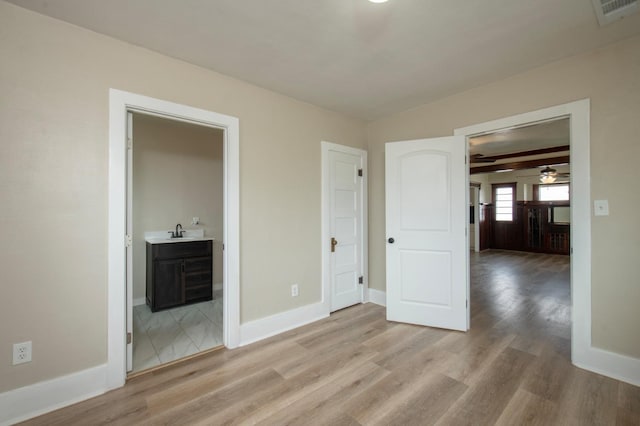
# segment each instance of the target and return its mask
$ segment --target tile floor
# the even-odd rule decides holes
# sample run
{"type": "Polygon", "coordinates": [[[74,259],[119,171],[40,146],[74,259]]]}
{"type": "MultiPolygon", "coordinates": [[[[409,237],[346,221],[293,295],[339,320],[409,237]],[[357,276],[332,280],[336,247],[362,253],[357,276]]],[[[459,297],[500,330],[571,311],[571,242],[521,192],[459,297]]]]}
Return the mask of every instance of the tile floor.
{"type": "Polygon", "coordinates": [[[152,313],[147,305],[134,306],[133,329],[134,340],[133,345],[133,372],[137,372],[209,349],[223,344],[223,306],[221,296],[214,300],[152,313]]]}

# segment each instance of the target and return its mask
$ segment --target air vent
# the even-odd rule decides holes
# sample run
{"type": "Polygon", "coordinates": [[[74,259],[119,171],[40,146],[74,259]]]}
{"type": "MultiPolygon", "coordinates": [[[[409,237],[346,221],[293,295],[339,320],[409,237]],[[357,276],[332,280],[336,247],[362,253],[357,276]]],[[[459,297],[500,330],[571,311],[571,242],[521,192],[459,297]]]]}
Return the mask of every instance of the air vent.
{"type": "Polygon", "coordinates": [[[592,0],[594,7],[600,26],[603,26],[617,20],[638,12],[639,9],[638,0],[592,0]]]}

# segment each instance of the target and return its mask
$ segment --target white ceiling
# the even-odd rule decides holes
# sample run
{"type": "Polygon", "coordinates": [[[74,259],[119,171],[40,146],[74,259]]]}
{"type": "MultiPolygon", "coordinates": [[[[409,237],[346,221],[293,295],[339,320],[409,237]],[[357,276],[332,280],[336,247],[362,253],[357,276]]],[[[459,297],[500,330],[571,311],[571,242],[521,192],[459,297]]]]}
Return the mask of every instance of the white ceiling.
{"type": "MultiPolygon", "coordinates": [[[[570,122],[568,118],[561,119],[515,128],[469,138],[469,151],[470,155],[479,154],[486,156],[501,155],[561,146],[565,146],[570,144],[570,122]]],[[[551,157],[565,154],[554,153],[549,155],[536,156],[535,158],[551,157]]],[[[514,161],[512,160],[506,160],[501,162],[514,161]]],[[[476,164],[477,167],[483,164],[476,164]]]]}
{"type": "Polygon", "coordinates": [[[498,0],[468,1],[392,0],[381,5],[364,0],[12,0],[15,4],[222,73],[307,102],[363,119],[373,119],[410,108],[563,58],[596,48],[640,33],[640,13],[600,28],[590,0],[498,0]]]}

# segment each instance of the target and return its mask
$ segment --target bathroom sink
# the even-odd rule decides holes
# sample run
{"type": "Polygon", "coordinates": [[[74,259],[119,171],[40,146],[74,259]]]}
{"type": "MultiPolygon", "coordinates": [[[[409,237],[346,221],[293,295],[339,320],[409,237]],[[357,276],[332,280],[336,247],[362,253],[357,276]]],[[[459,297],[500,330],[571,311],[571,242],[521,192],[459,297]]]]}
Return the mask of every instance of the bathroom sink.
{"type": "Polygon", "coordinates": [[[182,242],[198,240],[203,238],[191,237],[182,237],[178,238],[164,237],[158,237],[156,238],[148,238],[147,241],[154,243],[158,243],[171,242],[173,243],[182,242]]]}
{"type": "Polygon", "coordinates": [[[171,238],[171,231],[157,231],[145,232],[145,240],[151,244],[155,244],[174,243],[195,241],[210,240],[214,239],[211,237],[205,237],[203,229],[199,229],[195,230],[187,230],[183,231],[185,235],[181,237],[175,238],[171,238]]]}

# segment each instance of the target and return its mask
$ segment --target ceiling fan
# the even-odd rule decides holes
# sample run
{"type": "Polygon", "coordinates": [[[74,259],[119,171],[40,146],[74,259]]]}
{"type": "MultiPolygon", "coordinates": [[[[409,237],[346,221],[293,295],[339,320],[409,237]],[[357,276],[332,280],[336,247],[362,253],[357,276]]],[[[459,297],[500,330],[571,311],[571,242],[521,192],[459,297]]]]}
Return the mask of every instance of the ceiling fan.
{"type": "Polygon", "coordinates": [[[570,173],[566,172],[557,172],[557,170],[547,166],[540,170],[540,182],[544,184],[553,183],[559,178],[569,178],[570,173]]]}

